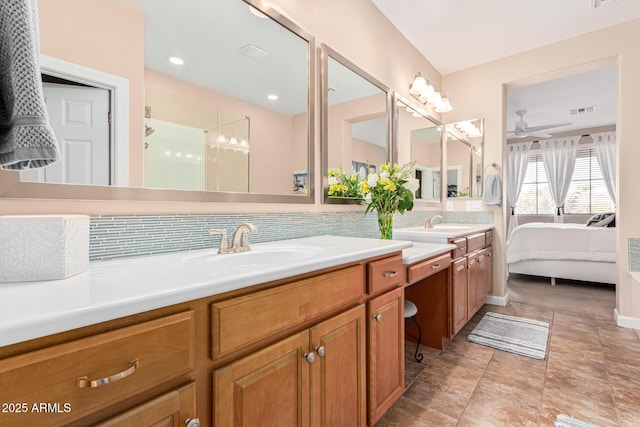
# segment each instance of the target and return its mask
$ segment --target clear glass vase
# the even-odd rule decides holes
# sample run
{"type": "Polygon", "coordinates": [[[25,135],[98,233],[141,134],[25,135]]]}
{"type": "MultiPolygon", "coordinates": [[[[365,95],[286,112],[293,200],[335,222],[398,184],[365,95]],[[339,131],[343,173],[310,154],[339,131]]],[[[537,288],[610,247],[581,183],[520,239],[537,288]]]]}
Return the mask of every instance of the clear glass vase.
{"type": "Polygon", "coordinates": [[[378,217],[378,221],[379,233],[380,239],[392,240],[393,218],[395,212],[387,212],[377,211],[378,217]]]}

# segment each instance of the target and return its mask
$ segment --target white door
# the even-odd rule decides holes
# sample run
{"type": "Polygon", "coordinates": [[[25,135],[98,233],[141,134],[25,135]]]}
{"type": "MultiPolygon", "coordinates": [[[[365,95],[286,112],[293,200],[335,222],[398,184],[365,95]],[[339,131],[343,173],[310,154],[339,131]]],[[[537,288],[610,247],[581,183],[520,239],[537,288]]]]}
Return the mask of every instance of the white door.
{"type": "Polygon", "coordinates": [[[21,172],[21,180],[37,182],[102,185],[110,185],[110,135],[108,115],[109,111],[109,91],[105,89],[59,84],[43,83],[45,100],[51,126],[55,134],[60,150],[61,160],[45,168],[21,172]]]}

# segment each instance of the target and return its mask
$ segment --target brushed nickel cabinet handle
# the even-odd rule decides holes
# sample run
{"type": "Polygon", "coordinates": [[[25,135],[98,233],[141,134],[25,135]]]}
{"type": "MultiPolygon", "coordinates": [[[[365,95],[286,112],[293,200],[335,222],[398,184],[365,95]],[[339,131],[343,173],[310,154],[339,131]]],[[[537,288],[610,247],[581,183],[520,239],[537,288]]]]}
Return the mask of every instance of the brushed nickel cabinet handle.
{"type": "Polygon", "coordinates": [[[379,314],[375,316],[374,315],[374,319],[377,321],[375,322],[381,322],[382,320],[382,316],[383,315],[379,314]]]}
{"type": "Polygon", "coordinates": [[[195,418],[191,419],[186,419],[185,422],[185,426],[188,427],[200,427],[200,422],[199,418],[195,418]]]}
{"type": "Polygon", "coordinates": [[[392,272],[386,272],[382,275],[386,278],[392,278],[397,276],[399,274],[395,271],[390,271],[392,272]]]}
{"type": "Polygon", "coordinates": [[[305,353],[304,356],[306,359],[308,363],[313,363],[315,361],[315,357],[314,353],[305,353]]]}
{"type": "Polygon", "coordinates": [[[139,361],[137,358],[129,361],[129,368],[124,371],[118,373],[107,377],[95,380],[89,380],[87,376],[84,376],[77,379],[77,387],[80,388],[88,388],[86,387],[95,388],[105,386],[113,382],[120,380],[129,376],[136,372],[139,365],[139,361]]]}
{"type": "Polygon", "coordinates": [[[321,347],[317,347],[315,350],[319,357],[323,357],[326,353],[326,350],[324,346],[319,346],[321,347]]]}
{"type": "Polygon", "coordinates": [[[436,265],[432,265],[431,268],[434,269],[438,269],[442,266],[439,264],[434,264],[436,265]]]}

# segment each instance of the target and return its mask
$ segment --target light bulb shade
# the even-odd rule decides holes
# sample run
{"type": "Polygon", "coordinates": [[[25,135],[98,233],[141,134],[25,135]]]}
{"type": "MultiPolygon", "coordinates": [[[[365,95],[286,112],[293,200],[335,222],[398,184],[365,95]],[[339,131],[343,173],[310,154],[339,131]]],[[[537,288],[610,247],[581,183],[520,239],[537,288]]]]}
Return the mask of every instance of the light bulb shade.
{"type": "Polygon", "coordinates": [[[423,92],[421,91],[425,90],[428,84],[425,78],[420,75],[418,72],[411,84],[409,91],[410,95],[414,96],[418,96],[423,92]]]}
{"type": "Polygon", "coordinates": [[[427,102],[432,105],[437,106],[441,103],[442,99],[442,95],[439,91],[432,93],[432,96],[428,97],[427,102]]]}
{"type": "Polygon", "coordinates": [[[448,98],[444,97],[442,97],[440,102],[436,107],[435,111],[441,113],[448,112],[452,110],[452,107],[448,98]]]}

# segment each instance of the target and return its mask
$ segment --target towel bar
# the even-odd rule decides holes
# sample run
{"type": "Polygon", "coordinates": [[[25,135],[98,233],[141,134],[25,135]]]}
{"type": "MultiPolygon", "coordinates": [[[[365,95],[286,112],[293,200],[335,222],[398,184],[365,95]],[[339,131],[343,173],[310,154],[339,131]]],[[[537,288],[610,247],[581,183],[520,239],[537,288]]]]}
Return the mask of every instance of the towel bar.
{"type": "Polygon", "coordinates": [[[489,167],[493,167],[498,170],[499,173],[501,173],[501,168],[497,163],[493,162],[486,166],[484,170],[486,176],[487,170],[489,167]]]}

